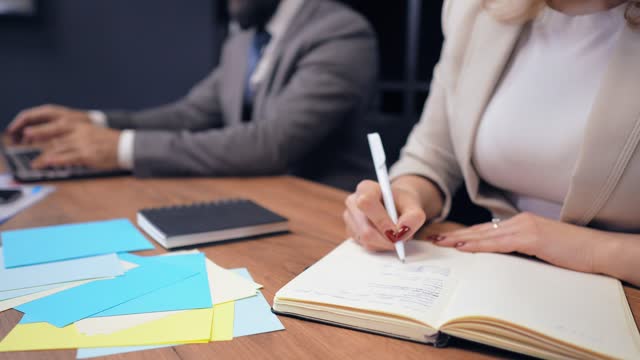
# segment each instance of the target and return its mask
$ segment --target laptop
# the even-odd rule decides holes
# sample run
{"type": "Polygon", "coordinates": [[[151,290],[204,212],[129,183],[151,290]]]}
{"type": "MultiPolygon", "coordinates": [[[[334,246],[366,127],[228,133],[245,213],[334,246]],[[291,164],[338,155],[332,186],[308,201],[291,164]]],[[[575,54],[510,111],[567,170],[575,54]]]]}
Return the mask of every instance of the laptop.
{"type": "Polygon", "coordinates": [[[16,181],[23,182],[28,182],[47,181],[97,177],[121,175],[129,173],[123,170],[97,170],[79,166],[65,167],[59,167],[40,169],[35,169],[31,168],[31,161],[40,156],[41,150],[35,147],[13,146],[6,147],[2,145],[1,151],[7,166],[12,173],[16,181]]]}

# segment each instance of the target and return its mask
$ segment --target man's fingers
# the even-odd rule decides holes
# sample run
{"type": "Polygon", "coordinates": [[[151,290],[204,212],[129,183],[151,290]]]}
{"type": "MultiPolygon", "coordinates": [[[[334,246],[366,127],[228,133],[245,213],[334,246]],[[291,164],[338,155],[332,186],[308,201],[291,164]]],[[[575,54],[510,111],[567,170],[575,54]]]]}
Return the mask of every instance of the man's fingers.
{"type": "Polygon", "coordinates": [[[50,153],[46,152],[42,154],[38,157],[32,161],[31,166],[36,169],[40,169],[44,168],[53,167],[78,166],[85,165],[82,160],[82,158],[78,152],[74,151],[65,151],[67,152],[54,153],[50,153]]]}
{"type": "Polygon", "coordinates": [[[23,134],[23,140],[30,142],[40,142],[47,141],[54,138],[64,135],[70,131],[70,127],[62,121],[56,121],[48,122],[38,125],[28,127],[24,129],[23,134]]]}
{"type": "Polygon", "coordinates": [[[33,125],[52,120],[58,113],[58,107],[51,105],[44,105],[21,111],[10,124],[7,130],[10,134],[14,135],[20,132],[24,128],[28,126],[33,125]]]}

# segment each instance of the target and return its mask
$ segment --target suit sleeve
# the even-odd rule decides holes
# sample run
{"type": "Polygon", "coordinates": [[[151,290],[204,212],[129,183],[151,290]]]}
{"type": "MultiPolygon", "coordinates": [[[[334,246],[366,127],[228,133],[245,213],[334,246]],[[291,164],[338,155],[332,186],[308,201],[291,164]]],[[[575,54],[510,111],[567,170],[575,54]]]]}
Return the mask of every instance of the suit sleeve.
{"type": "Polygon", "coordinates": [[[434,221],[440,221],[446,218],[451,209],[452,197],[463,181],[462,172],[455,155],[449,126],[447,90],[453,86],[452,73],[454,67],[452,63],[456,57],[447,45],[447,39],[450,27],[448,15],[452,1],[445,1],[443,8],[443,17],[442,21],[445,38],[440,59],[434,70],[429,96],[425,104],[420,120],[411,132],[407,142],[401,152],[400,158],[392,167],[390,173],[393,179],[405,175],[416,175],[424,177],[432,181],[439,187],[445,198],[443,209],[441,213],[434,221]]]}
{"type": "Polygon", "coordinates": [[[140,131],[136,133],[134,152],[135,162],[134,171],[137,176],[153,176],[174,174],[222,176],[227,175],[256,175],[282,173],[303,157],[335,128],[365,102],[371,87],[375,85],[377,73],[377,53],[375,36],[368,24],[362,20],[337,16],[321,35],[300,47],[299,56],[295,68],[282,91],[277,94],[269,94],[267,110],[250,122],[198,132],[186,131],[177,132],[155,131],[140,131]]]}
{"type": "Polygon", "coordinates": [[[173,103],[151,109],[135,112],[112,111],[106,113],[108,125],[113,128],[122,129],[164,129],[168,130],[185,129],[195,130],[222,126],[222,118],[220,104],[220,71],[216,69],[192,89],[187,96],[173,103]]]}

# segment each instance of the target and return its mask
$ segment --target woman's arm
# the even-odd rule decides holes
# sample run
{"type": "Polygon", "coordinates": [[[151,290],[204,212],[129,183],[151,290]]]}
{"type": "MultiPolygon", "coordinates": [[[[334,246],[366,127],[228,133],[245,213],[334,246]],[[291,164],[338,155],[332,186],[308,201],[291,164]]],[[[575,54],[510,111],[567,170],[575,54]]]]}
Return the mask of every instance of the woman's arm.
{"type": "Polygon", "coordinates": [[[533,256],[558,266],[578,271],[605,274],[640,287],[640,235],[619,233],[597,230],[549,219],[529,213],[522,213],[508,220],[502,221],[496,226],[492,223],[480,224],[464,229],[441,234],[429,237],[438,245],[453,247],[466,252],[499,252],[504,253],[517,252],[533,256]]]}

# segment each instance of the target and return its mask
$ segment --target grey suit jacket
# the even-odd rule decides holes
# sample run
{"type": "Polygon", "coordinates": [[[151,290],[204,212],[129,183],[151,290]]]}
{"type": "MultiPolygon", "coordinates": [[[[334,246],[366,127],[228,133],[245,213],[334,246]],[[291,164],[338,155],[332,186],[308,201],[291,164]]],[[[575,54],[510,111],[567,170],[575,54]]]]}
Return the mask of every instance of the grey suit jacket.
{"type": "Polygon", "coordinates": [[[242,122],[241,113],[247,54],[254,31],[243,31],[229,38],[224,45],[219,66],[206,78],[194,87],[186,97],[172,104],[138,112],[107,112],[110,127],[137,129],[134,146],[134,173],[138,176],[186,175],[233,176],[275,174],[289,172],[316,180],[344,177],[340,173],[360,173],[358,179],[368,174],[370,159],[364,159],[362,149],[355,149],[351,138],[365,135],[366,114],[370,107],[377,78],[377,43],[370,25],[360,16],[343,5],[328,0],[307,0],[300,8],[275,51],[271,70],[257,90],[251,121],[242,122]]]}

